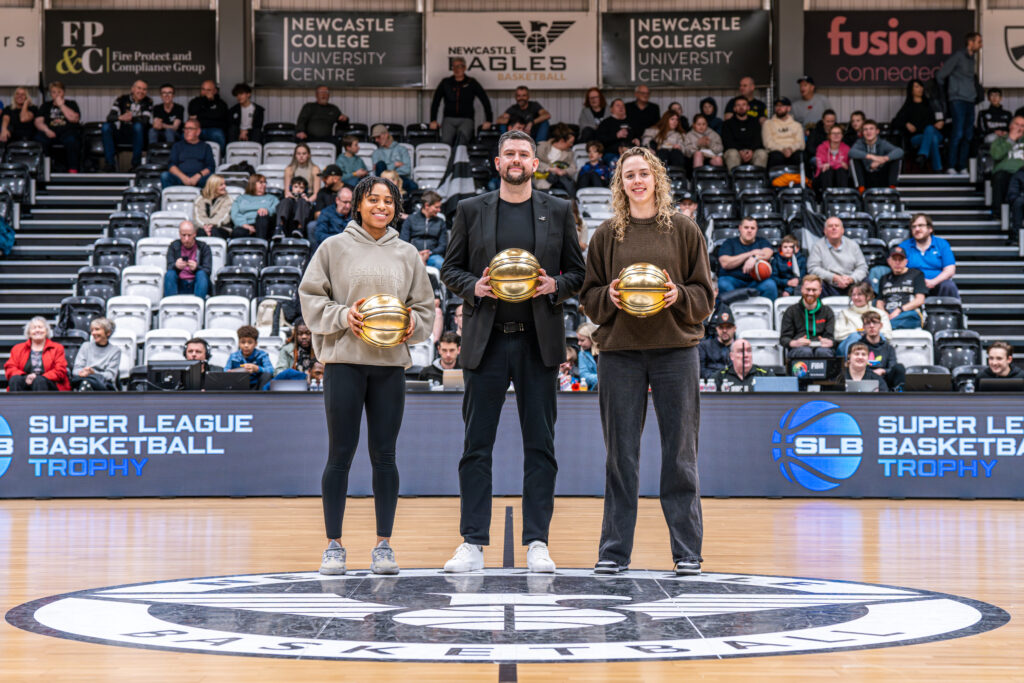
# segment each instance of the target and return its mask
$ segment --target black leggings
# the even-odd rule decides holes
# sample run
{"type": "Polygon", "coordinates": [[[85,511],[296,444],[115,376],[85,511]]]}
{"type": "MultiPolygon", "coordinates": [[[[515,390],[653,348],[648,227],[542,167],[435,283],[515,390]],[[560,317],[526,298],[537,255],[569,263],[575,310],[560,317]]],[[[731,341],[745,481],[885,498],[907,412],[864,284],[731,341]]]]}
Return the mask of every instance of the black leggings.
{"type": "Polygon", "coordinates": [[[392,532],[399,490],[399,475],[396,463],[396,444],[404,413],[405,393],[404,369],[400,367],[330,363],[325,366],[324,395],[329,441],[328,460],[322,476],[322,498],[327,539],[341,538],[347,492],[349,471],[358,445],[361,415],[365,404],[368,430],[368,447],[372,468],[372,480],[378,537],[390,538],[392,532]]]}

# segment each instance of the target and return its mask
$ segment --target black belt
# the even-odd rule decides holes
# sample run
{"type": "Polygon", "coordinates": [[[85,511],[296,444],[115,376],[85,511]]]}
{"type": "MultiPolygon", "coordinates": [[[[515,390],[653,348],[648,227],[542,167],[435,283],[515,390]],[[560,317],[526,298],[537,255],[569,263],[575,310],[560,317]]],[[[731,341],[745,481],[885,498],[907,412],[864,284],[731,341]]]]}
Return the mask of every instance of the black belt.
{"type": "Polygon", "coordinates": [[[504,323],[495,323],[493,326],[494,329],[505,334],[511,334],[527,332],[533,330],[533,323],[521,322],[508,322],[504,323]]]}

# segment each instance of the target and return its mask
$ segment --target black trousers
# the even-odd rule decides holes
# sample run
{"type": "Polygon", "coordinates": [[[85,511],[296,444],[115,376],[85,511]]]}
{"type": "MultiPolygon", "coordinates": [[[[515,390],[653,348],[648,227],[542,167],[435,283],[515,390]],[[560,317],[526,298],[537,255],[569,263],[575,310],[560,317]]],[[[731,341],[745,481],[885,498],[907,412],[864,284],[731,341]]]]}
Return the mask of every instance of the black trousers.
{"type": "Polygon", "coordinates": [[[21,391],[22,392],[57,391],[58,389],[55,383],[41,375],[37,375],[30,386],[25,380],[26,375],[17,375],[12,377],[8,381],[8,391],[15,392],[21,391]]]}
{"type": "Polygon", "coordinates": [[[508,334],[495,330],[491,335],[480,365],[472,370],[464,369],[465,391],[463,406],[465,429],[464,452],[459,464],[461,503],[460,531],[466,543],[488,546],[492,505],[492,453],[501,411],[510,381],[514,385],[524,449],[523,510],[522,544],[538,540],[547,542],[554,501],[554,493],[557,470],[554,449],[557,367],[544,366],[535,331],[508,334]]]}
{"type": "Polygon", "coordinates": [[[255,229],[255,233],[251,233],[247,230],[239,226],[234,227],[231,236],[232,238],[239,237],[250,237],[263,239],[269,242],[274,235],[276,223],[276,218],[274,214],[270,214],[266,216],[258,215],[253,225],[255,229]]]}
{"type": "Polygon", "coordinates": [[[322,498],[327,539],[341,538],[350,468],[358,445],[361,417],[365,405],[368,430],[368,447],[372,468],[372,482],[378,536],[389,538],[392,534],[399,489],[399,475],[396,463],[396,444],[404,413],[405,395],[405,377],[403,367],[330,363],[325,366],[324,395],[329,441],[328,460],[322,476],[322,498]]]}
{"type": "Polygon", "coordinates": [[[858,180],[861,185],[866,188],[894,187],[897,183],[899,174],[900,166],[899,161],[893,161],[887,162],[874,171],[869,170],[871,165],[858,158],[852,161],[856,170],[858,180]]]}

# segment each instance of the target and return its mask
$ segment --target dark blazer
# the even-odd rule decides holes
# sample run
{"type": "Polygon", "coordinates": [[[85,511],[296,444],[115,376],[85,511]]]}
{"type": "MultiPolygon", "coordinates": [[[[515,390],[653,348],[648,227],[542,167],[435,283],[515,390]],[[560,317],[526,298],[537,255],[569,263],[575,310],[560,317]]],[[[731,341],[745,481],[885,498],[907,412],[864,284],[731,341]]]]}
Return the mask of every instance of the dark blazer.
{"type": "MultiPolygon", "coordinates": [[[[441,272],[441,278],[448,288],[464,299],[462,343],[459,361],[463,368],[474,369],[479,365],[493,329],[497,300],[487,297],[478,300],[474,292],[475,285],[497,251],[496,245],[498,190],[461,201],[458,206],[441,272]]],[[[543,363],[549,367],[555,367],[565,360],[565,333],[561,302],[578,294],[584,280],[585,268],[570,202],[534,190],[532,197],[535,226],[535,247],[533,252],[548,275],[555,278],[558,288],[553,296],[532,298],[532,311],[543,363]]]]}
{"type": "MultiPolygon", "coordinates": [[[[250,142],[263,142],[263,136],[262,138],[265,112],[264,108],[260,105],[254,103],[254,108],[252,126],[249,137],[250,142]]],[[[229,130],[229,142],[238,141],[240,133],[241,113],[241,105],[235,104],[229,110],[230,125],[229,130]]]]}
{"type": "MultiPolygon", "coordinates": [[[[198,247],[198,269],[206,272],[207,276],[212,278],[212,252],[208,244],[198,239],[196,243],[198,247]]],[[[182,245],[180,239],[174,241],[169,245],[166,258],[167,266],[167,270],[176,270],[175,264],[177,259],[181,258],[182,245]]]]}

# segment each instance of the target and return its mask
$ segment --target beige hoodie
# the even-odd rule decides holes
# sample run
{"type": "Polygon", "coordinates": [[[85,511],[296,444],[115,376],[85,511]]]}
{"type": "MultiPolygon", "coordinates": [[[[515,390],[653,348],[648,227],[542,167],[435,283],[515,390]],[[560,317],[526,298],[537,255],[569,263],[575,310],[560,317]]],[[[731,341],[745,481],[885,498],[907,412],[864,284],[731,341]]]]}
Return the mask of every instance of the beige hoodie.
{"type": "Polygon", "coordinates": [[[380,366],[412,366],[407,345],[426,340],[431,333],[435,317],[434,296],[425,268],[415,247],[399,238],[399,233],[391,227],[379,241],[375,240],[358,223],[351,221],[342,233],[330,237],[321,244],[311,259],[299,288],[303,319],[313,334],[312,340],[316,357],[323,363],[345,363],[380,366]],[[347,325],[348,310],[356,301],[376,294],[390,294],[404,301],[411,309],[416,328],[407,343],[387,349],[373,347],[357,337],[347,325]]]}
{"type": "Polygon", "coordinates": [[[803,150],[805,146],[804,130],[801,124],[793,119],[790,115],[783,119],[774,117],[767,120],[762,126],[762,139],[764,147],[770,151],[780,151],[787,148],[795,150],[803,150]]]}
{"type": "Polygon", "coordinates": [[[851,304],[848,308],[837,311],[835,318],[835,341],[842,341],[855,332],[863,333],[862,315],[869,310],[874,310],[880,313],[882,323],[881,336],[887,339],[891,338],[892,330],[890,319],[885,311],[874,307],[869,304],[859,309],[855,307],[851,304]]]}

